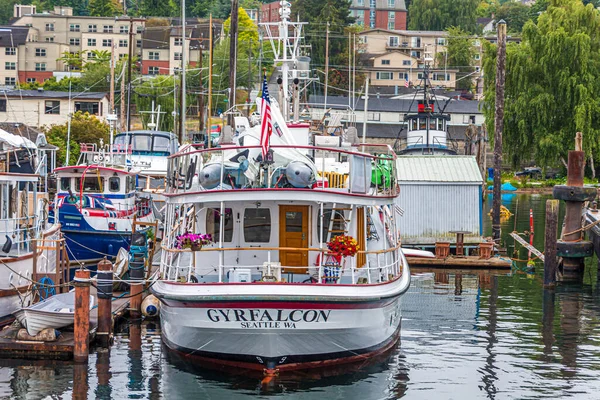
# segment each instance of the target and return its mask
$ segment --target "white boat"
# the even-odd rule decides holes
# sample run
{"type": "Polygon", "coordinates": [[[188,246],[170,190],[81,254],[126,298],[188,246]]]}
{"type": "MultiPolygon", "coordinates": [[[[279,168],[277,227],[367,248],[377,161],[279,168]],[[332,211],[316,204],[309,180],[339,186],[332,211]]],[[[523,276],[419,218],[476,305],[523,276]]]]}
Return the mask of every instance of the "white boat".
{"type": "Polygon", "coordinates": [[[160,301],[163,341],[172,349],[211,360],[252,369],[289,370],[347,362],[357,357],[368,357],[385,350],[398,341],[401,323],[401,297],[410,285],[410,271],[400,246],[394,200],[398,194],[394,152],[386,145],[333,147],[297,146],[278,109],[273,107],[273,118],[281,133],[272,135],[273,164],[259,162],[261,149],[252,139],[259,136],[260,127],[252,127],[243,145],[201,150],[190,146],[170,159],[171,182],[166,191],[165,237],[162,243],[160,279],[150,288],[160,301]],[[353,236],[361,248],[355,256],[335,257],[327,252],[327,243],[339,234],[353,236]],[[215,237],[215,243],[204,247],[200,253],[177,248],[177,236],[186,232],[207,233],[215,237]],[[346,164],[348,173],[338,173],[338,164],[346,164]]]}
{"type": "MultiPolygon", "coordinates": [[[[21,309],[15,313],[15,316],[22,326],[26,328],[29,335],[34,336],[44,329],[49,328],[59,329],[73,324],[75,312],[75,292],[67,292],[69,293],[57,294],[39,302],[29,307],[21,309]]],[[[90,294],[90,311],[94,305],[94,296],[90,294]]]]}

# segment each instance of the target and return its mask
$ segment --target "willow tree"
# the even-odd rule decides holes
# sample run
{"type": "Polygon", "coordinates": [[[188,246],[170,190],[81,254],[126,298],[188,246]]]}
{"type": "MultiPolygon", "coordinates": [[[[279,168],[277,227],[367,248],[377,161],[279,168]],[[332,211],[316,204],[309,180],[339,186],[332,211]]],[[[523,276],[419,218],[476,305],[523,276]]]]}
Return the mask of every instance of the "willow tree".
{"type": "Polygon", "coordinates": [[[413,0],[408,10],[409,18],[408,28],[412,30],[436,30],[440,31],[453,26],[458,27],[469,32],[474,32],[476,28],[476,13],[480,0],[413,0]]]}
{"type": "MultiPolygon", "coordinates": [[[[596,94],[600,93],[600,13],[591,5],[583,5],[580,0],[551,0],[549,8],[538,19],[537,25],[530,20],[523,28],[522,43],[507,46],[504,131],[504,151],[515,167],[523,161],[533,160],[542,167],[564,164],[569,149],[573,149],[575,133],[579,131],[583,132],[583,144],[593,171],[593,159],[598,159],[600,147],[600,97],[596,94]]],[[[493,132],[494,120],[496,47],[486,43],[484,59],[485,90],[484,111],[488,131],[493,132]]]]}

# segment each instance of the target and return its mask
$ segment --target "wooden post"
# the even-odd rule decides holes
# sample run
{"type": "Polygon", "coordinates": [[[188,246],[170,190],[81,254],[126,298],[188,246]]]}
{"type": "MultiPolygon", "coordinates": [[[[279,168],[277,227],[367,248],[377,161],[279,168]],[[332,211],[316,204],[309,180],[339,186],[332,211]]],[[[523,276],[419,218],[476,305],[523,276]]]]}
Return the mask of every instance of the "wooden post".
{"type": "MultiPolygon", "coordinates": [[[[236,80],[237,58],[238,21],[238,9],[239,5],[238,0],[232,0],[230,31],[230,59],[229,82],[230,86],[229,101],[228,107],[231,108],[235,106],[236,102],[236,80]]],[[[229,126],[234,126],[234,116],[231,111],[227,116],[227,122],[229,126]]]]}
{"type": "Polygon", "coordinates": [[[504,97],[506,54],[506,23],[501,19],[497,24],[497,39],[498,45],[497,58],[495,112],[494,160],[493,208],[492,238],[498,243],[500,239],[500,220],[501,198],[502,139],[504,111],[504,97]]]}
{"type": "Polygon", "coordinates": [[[547,200],[546,205],[546,218],[544,254],[544,286],[555,286],[557,270],[557,251],[556,247],[557,239],[557,229],[559,206],[559,200],[547,200]]]}
{"type": "MultiPolygon", "coordinates": [[[[135,36],[133,30],[133,20],[130,16],[129,21],[130,25],[129,26],[128,61],[127,80],[127,108],[126,123],[127,131],[131,131],[131,81],[133,62],[133,49],[135,36]]],[[[121,96],[121,101],[123,101],[123,97],[124,93],[122,91],[121,96]]]]}
{"type": "Polygon", "coordinates": [[[97,295],[98,299],[98,329],[96,334],[100,346],[109,348],[112,336],[112,306],[113,284],[113,275],[112,264],[105,258],[99,262],[97,267],[98,291],[97,295]]]}
{"type": "Polygon", "coordinates": [[[78,269],[75,273],[75,279],[73,284],[75,287],[75,307],[74,330],[74,361],[83,363],[88,361],[89,349],[89,336],[90,328],[89,323],[90,307],[90,271],[78,269]]]}
{"type": "Polygon", "coordinates": [[[136,283],[130,282],[130,316],[135,319],[141,318],[141,308],[144,273],[144,262],[142,254],[134,254],[132,259],[129,264],[129,270],[130,280],[136,281],[136,283]]]}

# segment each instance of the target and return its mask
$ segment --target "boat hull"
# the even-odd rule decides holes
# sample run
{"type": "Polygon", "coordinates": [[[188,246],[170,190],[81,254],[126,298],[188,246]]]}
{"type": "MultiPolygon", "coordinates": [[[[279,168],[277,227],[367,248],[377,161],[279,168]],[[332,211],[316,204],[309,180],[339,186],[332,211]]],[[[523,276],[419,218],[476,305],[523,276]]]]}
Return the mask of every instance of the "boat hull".
{"type": "Polygon", "coordinates": [[[129,249],[131,238],[131,232],[119,232],[75,231],[63,230],[67,245],[67,250],[70,261],[91,261],[100,259],[105,256],[112,257],[116,257],[121,247],[129,249]]]}
{"type": "Polygon", "coordinates": [[[398,340],[401,323],[401,296],[408,288],[410,278],[408,273],[398,279],[381,284],[363,285],[271,284],[182,284],[167,282],[157,282],[151,289],[161,302],[161,320],[163,341],[170,348],[186,354],[254,369],[301,369],[322,366],[324,362],[335,363],[380,351],[392,345],[398,340]]]}

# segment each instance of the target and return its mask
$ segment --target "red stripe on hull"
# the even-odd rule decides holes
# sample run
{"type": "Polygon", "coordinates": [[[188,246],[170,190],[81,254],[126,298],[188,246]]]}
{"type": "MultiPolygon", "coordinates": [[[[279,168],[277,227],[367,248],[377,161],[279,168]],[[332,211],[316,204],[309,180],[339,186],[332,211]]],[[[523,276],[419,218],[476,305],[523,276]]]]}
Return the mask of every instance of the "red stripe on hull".
{"type": "Polygon", "coordinates": [[[210,308],[214,309],[223,308],[250,309],[296,309],[300,310],[309,309],[367,309],[382,308],[392,303],[397,300],[397,296],[392,298],[375,301],[353,302],[321,302],[299,301],[238,301],[240,300],[215,302],[209,301],[183,301],[161,298],[160,300],[168,306],[178,308],[210,308]]]}

